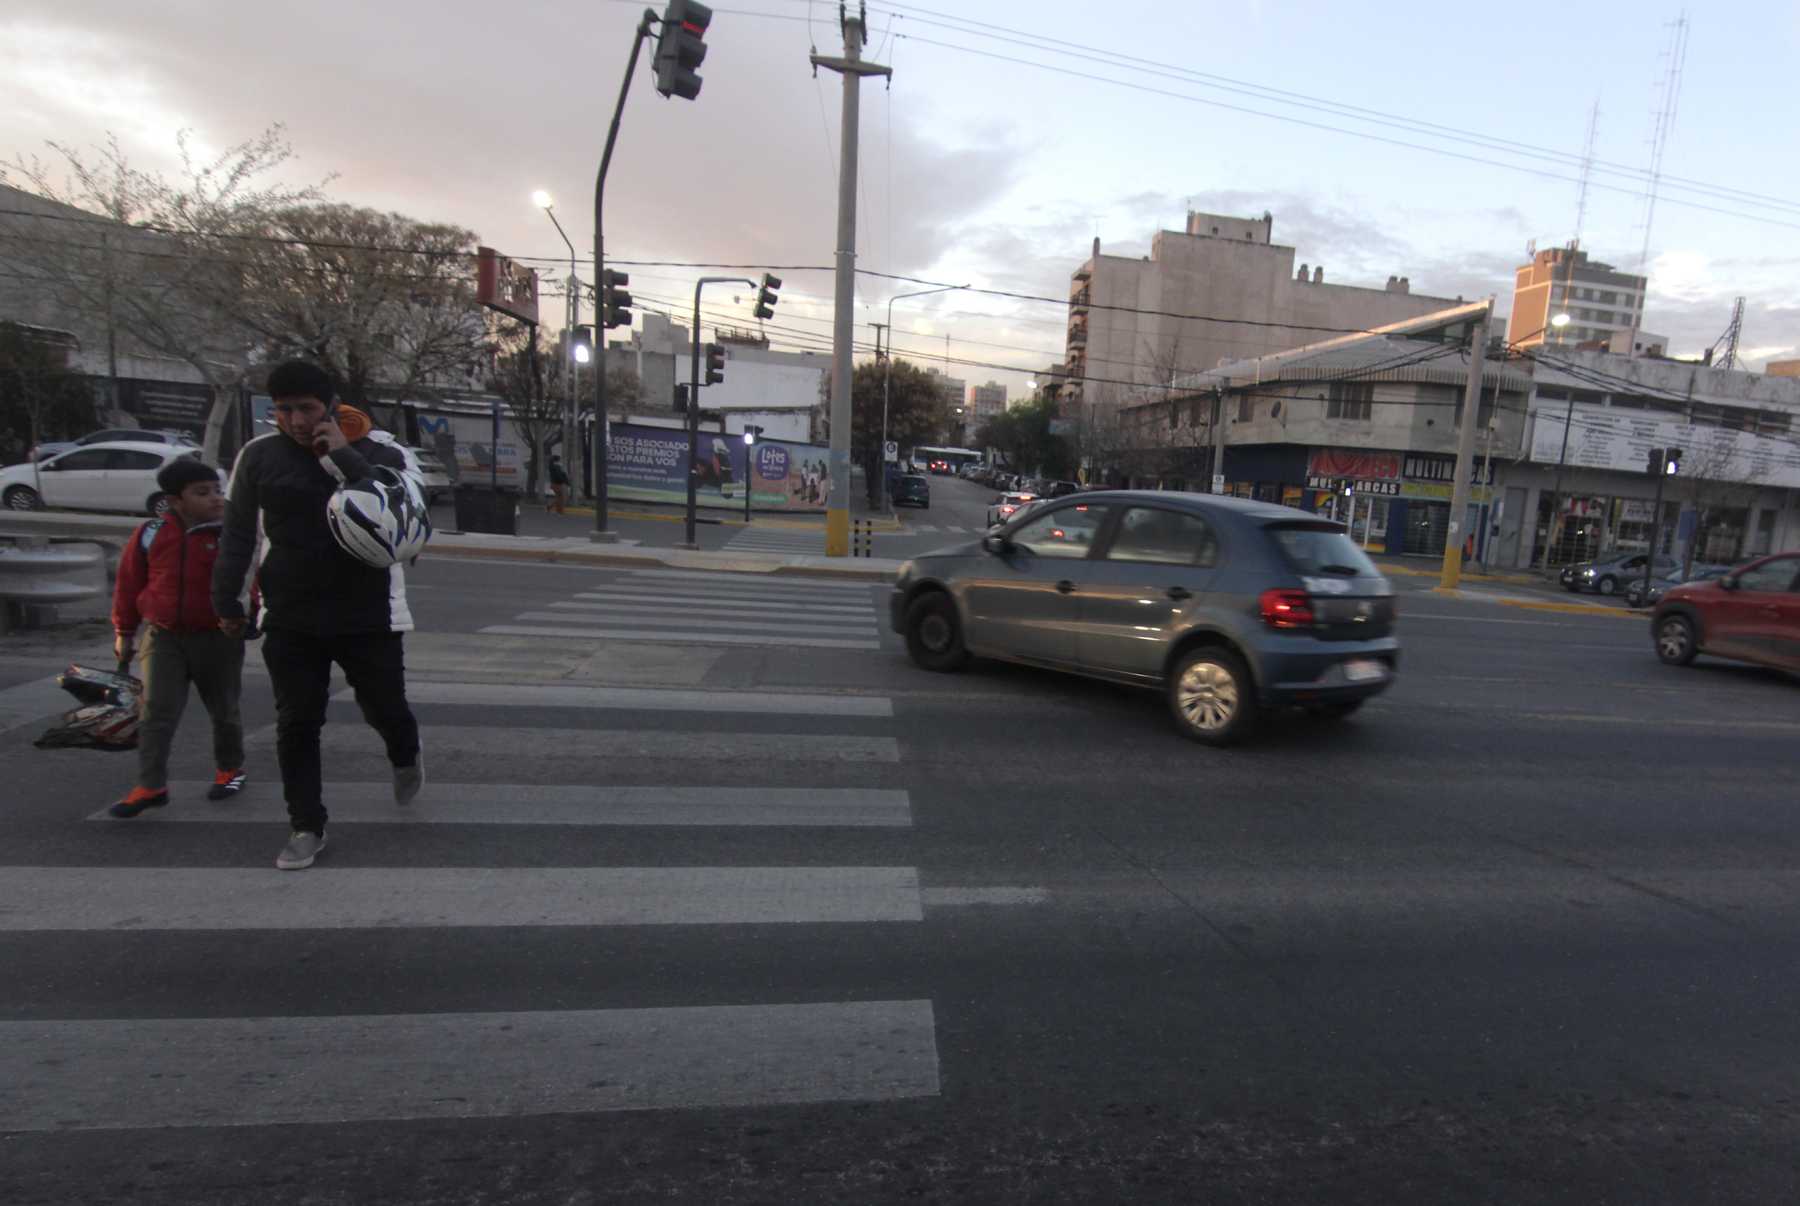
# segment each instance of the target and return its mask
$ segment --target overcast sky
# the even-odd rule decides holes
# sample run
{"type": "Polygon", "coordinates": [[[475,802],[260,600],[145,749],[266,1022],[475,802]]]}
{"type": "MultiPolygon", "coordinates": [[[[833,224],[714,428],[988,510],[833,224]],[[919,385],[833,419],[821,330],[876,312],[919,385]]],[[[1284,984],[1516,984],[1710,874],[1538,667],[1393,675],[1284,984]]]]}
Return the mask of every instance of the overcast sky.
{"type": "MultiPolygon", "coordinates": [[[[1185,207],[1275,216],[1275,237],[1337,282],[1379,286],[1393,273],[1422,293],[1510,298],[1511,272],[1531,239],[1550,246],[1575,233],[1577,168],[1455,140],[1479,135],[1580,156],[1592,103],[1601,105],[1595,158],[1624,170],[1645,169],[1675,0],[1412,9],[1256,0],[1148,4],[1031,0],[870,4],[870,58],[895,68],[891,89],[874,79],[863,88],[859,262],[864,269],[1060,297],[1096,235],[1110,253],[1143,254],[1157,228],[1181,228],[1185,207]],[[1426,135],[1325,110],[1346,105],[1444,128],[1426,135]],[[1139,71],[1095,60],[1102,51],[1154,61],[1139,71]],[[1031,46],[1006,30],[1063,43],[1031,46]]],[[[510,254],[562,257],[565,248],[529,195],[546,188],[578,249],[590,246],[593,174],[640,5],[609,0],[396,0],[275,5],[257,0],[9,0],[0,22],[0,156],[41,153],[46,139],[88,145],[112,131],[145,167],[172,168],[175,131],[188,127],[204,146],[226,146],[282,121],[299,155],[296,179],[334,174],[332,198],[465,225],[510,254]]],[[[631,93],[607,194],[608,258],[830,266],[834,244],[840,81],[808,66],[808,49],[842,53],[836,6],[799,0],[741,0],[717,5],[698,101],[664,100],[651,89],[647,56],[631,93]]],[[[1711,5],[1693,23],[1651,244],[1651,299],[1645,329],[1673,336],[1678,354],[1708,346],[1725,329],[1734,295],[1749,295],[1744,344],[1753,363],[1800,350],[1800,156],[1794,153],[1792,74],[1800,60],[1800,4],[1765,0],[1711,5]]],[[[987,362],[1021,371],[952,364],[971,384],[995,376],[1015,389],[1062,354],[1063,307],[957,293],[898,305],[899,351],[987,362]]],[[[1642,180],[1597,169],[1581,234],[1595,257],[1635,270],[1643,240],[1642,180]]],[[[789,271],[774,333],[778,344],[826,347],[831,318],[829,271],[789,271]]],[[[640,308],[688,309],[694,271],[630,268],[640,308]]],[[[861,278],[858,323],[881,321],[888,297],[921,286],[861,278]]],[[[748,296],[724,286],[706,296],[725,322],[748,319],[748,296]]]]}

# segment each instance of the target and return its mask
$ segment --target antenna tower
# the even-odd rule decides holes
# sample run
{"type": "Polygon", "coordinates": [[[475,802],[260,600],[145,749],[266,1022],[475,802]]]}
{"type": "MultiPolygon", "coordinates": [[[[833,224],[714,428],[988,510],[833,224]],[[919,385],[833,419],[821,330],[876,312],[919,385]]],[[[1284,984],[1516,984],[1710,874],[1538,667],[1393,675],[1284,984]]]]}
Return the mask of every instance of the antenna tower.
{"type": "MultiPolygon", "coordinates": [[[[1645,278],[1645,305],[1647,300],[1650,249],[1655,209],[1659,191],[1664,153],[1676,121],[1682,76],[1687,46],[1689,26],[1684,12],[1672,23],[1668,45],[1662,56],[1667,60],[1667,68],[1658,85],[1660,96],[1659,106],[1653,115],[1650,164],[1643,222],[1643,241],[1638,262],[1638,273],[1645,278]]],[[[1635,308],[1631,336],[1633,345],[1640,327],[1644,304],[1635,308]]]]}
{"type": "Polygon", "coordinates": [[[1589,189],[1589,184],[1594,157],[1594,149],[1599,113],[1599,99],[1597,95],[1592,105],[1582,161],[1577,211],[1574,232],[1573,247],[1578,248],[1583,234],[1589,189]]]}

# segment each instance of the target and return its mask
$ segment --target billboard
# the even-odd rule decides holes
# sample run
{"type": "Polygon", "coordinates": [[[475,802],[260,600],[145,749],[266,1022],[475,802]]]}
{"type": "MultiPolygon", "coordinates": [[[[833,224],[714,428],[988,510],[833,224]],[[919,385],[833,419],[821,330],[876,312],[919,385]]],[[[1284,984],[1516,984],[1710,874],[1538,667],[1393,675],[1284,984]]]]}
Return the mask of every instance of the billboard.
{"type": "Polygon", "coordinates": [[[703,388],[701,405],[704,410],[785,410],[801,408],[811,409],[821,402],[825,365],[813,366],[769,363],[732,357],[728,354],[724,380],[703,388]]]}
{"type": "Polygon", "coordinates": [[[536,271],[518,264],[489,247],[479,247],[477,254],[477,299],[480,304],[511,316],[534,326],[538,323],[539,286],[536,271]]]}
{"type": "Polygon", "coordinates": [[[500,439],[496,445],[492,416],[420,412],[417,416],[420,444],[435,453],[454,485],[466,481],[484,487],[495,481],[503,489],[522,489],[524,481],[525,445],[505,418],[500,425],[500,439]]]}
{"type": "MultiPolygon", "coordinates": [[[[762,511],[823,512],[829,492],[828,449],[817,445],[769,439],[747,447],[740,436],[702,431],[697,438],[696,496],[699,506],[743,509],[747,488],[752,509],[762,511]]],[[[683,430],[614,423],[611,429],[608,458],[608,493],[610,498],[685,504],[688,436],[683,430]]]]}
{"type": "Polygon", "coordinates": [[[1529,459],[1543,463],[1626,471],[1644,475],[1651,448],[1683,448],[1682,476],[1753,483],[1766,486],[1800,487],[1800,446],[1786,439],[1765,437],[1729,428],[1690,425],[1683,417],[1627,408],[1575,406],[1565,449],[1564,434],[1569,407],[1550,405],[1535,411],[1529,459]]]}

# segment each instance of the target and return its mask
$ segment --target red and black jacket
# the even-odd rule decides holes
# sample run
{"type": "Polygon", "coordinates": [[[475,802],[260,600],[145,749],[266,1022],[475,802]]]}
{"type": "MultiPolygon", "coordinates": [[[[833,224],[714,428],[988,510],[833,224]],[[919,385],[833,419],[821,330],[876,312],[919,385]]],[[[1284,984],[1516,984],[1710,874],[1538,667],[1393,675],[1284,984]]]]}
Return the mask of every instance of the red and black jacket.
{"type": "Polygon", "coordinates": [[[218,620],[211,599],[211,580],[220,549],[222,525],[216,521],[187,528],[173,512],[143,524],[135,531],[120,560],[111,616],[115,632],[127,636],[135,635],[141,623],[178,631],[201,631],[216,628],[218,620]]]}

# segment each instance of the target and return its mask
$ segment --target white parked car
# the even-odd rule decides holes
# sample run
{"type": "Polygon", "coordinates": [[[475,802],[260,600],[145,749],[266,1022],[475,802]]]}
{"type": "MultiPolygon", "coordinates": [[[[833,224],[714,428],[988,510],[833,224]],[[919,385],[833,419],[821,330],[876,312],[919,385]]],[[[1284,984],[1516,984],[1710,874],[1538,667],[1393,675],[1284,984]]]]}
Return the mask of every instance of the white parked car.
{"type": "Polygon", "coordinates": [[[0,470],[0,504],[9,510],[26,511],[53,508],[157,515],[167,509],[167,500],[157,487],[156,474],[169,462],[182,457],[201,457],[201,449],[188,445],[138,441],[121,441],[80,446],[51,456],[36,464],[25,463],[0,470]]]}
{"type": "Polygon", "coordinates": [[[198,446],[186,432],[124,428],[111,428],[94,432],[73,441],[46,442],[36,445],[30,452],[27,459],[41,461],[72,448],[89,446],[99,443],[132,442],[183,445],[191,448],[198,446]]]}

